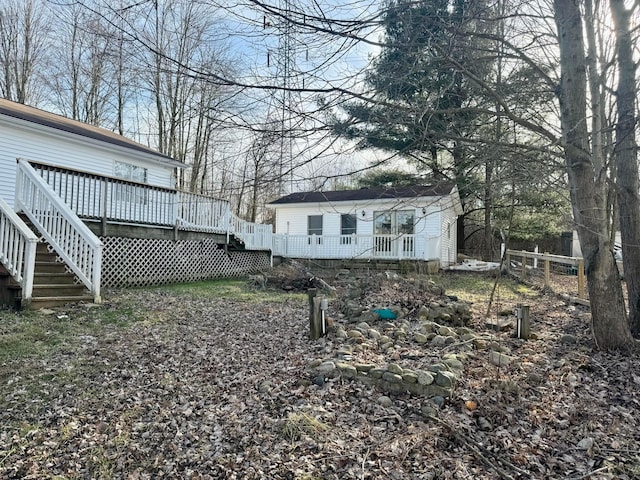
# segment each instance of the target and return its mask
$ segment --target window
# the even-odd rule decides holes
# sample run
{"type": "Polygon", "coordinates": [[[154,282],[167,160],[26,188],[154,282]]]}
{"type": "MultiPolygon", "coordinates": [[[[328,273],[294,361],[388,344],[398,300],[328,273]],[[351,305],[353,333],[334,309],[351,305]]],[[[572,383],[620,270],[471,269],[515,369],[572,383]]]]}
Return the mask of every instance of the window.
{"type": "Polygon", "coordinates": [[[141,167],[123,162],[115,161],[115,176],[123,179],[128,180],[134,181],[140,183],[147,183],[147,168],[141,167]]]}
{"type": "Polygon", "coordinates": [[[341,244],[350,244],[352,241],[351,235],[356,234],[357,230],[357,218],[355,214],[341,214],[341,244]]]}
{"type": "MultiPolygon", "coordinates": [[[[144,187],[128,184],[117,184],[115,194],[117,198],[126,203],[133,203],[146,205],[148,201],[148,192],[144,187]]],[[[147,170],[146,168],[119,161],[115,161],[114,170],[115,176],[122,179],[139,183],[147,183],[147,170]]]]}
{"type": "MultiPolygon", "coordinates": [[[[321,238],[318,238],[322,235],[323,227],[323,219],[322,215],[308,215],[308,236],[315,235],[319,237],[315,239],[317,244],[321,243],[321,238]]],[[[311,237],[308,242],[311,243],[311,237]]]]}

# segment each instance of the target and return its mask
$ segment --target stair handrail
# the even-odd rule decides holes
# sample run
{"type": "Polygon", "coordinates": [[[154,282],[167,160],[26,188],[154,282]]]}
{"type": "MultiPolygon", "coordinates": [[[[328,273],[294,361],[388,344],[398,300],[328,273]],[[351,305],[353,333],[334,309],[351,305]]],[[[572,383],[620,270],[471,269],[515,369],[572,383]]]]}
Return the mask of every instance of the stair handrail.
{"type": "Polygon", "coordinates": [[[18,159],[15,202],[16,210],[22,210],[60,257],[91,292],[96,303],[101,303],[100,289],[102,254],[103,244],[99,239],[65,203],[55,192],[52,188],[25,159],[18,159]]]}
{"type": "Polygon", "coordinates": [[[35,263],[38,238],[25,223],[0,196],[0,250],[0,261],[12,277],[22,289],[22,302],[27,303],[32,299],[35,263]]]}

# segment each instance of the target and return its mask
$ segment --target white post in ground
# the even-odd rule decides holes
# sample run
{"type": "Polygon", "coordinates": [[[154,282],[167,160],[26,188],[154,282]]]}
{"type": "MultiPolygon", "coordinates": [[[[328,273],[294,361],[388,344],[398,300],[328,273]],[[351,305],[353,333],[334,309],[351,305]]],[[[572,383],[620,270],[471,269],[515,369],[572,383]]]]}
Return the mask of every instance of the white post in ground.
{"type": "MultiPolygon", "coordinates": [[[[533,262],[533,266],[534,270],[537,270],[538,266],[538,258],[536,257],[534,257],[533,262]]],[[[537,254],[539,253],[539,248],[537,244],[534,249],[534,253],[537,254]]]]}

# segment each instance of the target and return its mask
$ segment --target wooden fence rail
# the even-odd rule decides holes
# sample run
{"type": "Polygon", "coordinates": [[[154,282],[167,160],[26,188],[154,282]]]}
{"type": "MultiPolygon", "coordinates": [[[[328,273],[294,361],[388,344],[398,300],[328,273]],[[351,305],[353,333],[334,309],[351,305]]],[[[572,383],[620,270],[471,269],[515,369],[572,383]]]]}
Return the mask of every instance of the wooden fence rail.
{"type": "Polygon", "coordinates": [[[578,279],[577,296],[580,299],[586,299],[586,285],[584,267],[584,260],[580,257],[569,257],[545,253],[540,253],[512,250],[507,250],[505,259],[507,265],[510,270],[518,258],[520,262],[519,274],[522,279],[526,279],[528,274],[527,269],[539,270],[539,263],[543,263],[544,281],[544,287],[551,287],[551,268],[552,264],[561,265],[568,271],[570,266],[571,272],[576,274],[578,279]]]}
{"type": "MultiPolygon", "coordinates": [[[[542,273],[544,286],[550,288],[555,291],[554,279],[560,274],[565,277],[572,276],[577,278],[577,297],[575,283],[573,283],[573,291],[557,291],[558,293],[574,302],[589,306],[588,296],[586,290],[586,281],[584,265],[584,259],[580,257],[570,257],[552,254],[513,250],[505,250],[505,261],[510,271],[517,274],[524,280],[531,279],[534,275],[538,276],[542,273]]],[[[623,268],[622,261],[617,262],[619,271],[623,275],[623,268]]]]}

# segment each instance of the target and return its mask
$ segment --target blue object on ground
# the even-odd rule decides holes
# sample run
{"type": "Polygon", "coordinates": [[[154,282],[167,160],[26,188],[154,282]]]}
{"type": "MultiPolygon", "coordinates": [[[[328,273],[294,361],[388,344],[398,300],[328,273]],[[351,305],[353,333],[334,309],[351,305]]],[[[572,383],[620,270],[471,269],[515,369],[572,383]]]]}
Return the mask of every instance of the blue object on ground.
{"type": "Polygon", "coordinates": [[[391,310],[386,308],[384,309],[375,309],[374,312],[379,315],[380,319],[397,319],[397,315],[391,310]]]}

